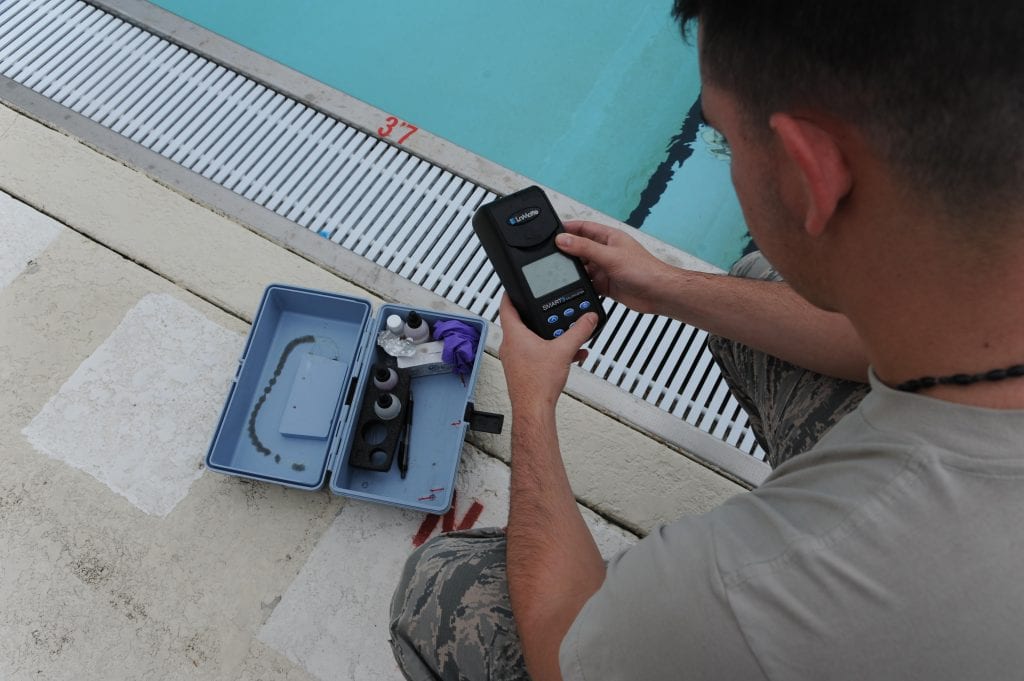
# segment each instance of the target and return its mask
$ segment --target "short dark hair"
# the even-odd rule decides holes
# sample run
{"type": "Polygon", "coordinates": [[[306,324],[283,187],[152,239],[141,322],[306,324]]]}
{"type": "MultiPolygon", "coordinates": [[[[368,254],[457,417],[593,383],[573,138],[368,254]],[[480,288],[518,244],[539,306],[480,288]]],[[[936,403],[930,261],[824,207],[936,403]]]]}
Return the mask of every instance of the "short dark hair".
{"type": "Polygon", "coordinates": [[[951,213],[962,216],[988,213],[995,202],[1008,201],[1020,206],[1024,188],[1024,1],[1010,0],[675,0],[673,12],[687,37],[695,18],[700,25],[702,69],[708,80],[732,92],[745,112],[766,124],[770,113],[802,107],[826,111],[861,128],[876,143],[879,151],[917,190],[942,199],[951,213]]]}

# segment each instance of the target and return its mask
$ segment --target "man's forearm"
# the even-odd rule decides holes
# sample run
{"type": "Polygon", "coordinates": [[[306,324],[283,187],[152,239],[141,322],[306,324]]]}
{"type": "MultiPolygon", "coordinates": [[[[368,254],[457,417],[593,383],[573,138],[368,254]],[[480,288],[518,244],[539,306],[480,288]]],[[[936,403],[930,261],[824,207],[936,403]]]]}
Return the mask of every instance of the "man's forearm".
{"type": "Polygon", "coordinates": [[[511,497],[508,530],[508,576],[511,601],[528,669],[534,681],[547,681],[561,678],[558,666],[558,647],[579,610],[603,582],[605,569],[599,551],[576,505],[559,451],[553,406],[531,405],[518,411],[513,407],[511,497]]]}
{"type": "Polygon", "coordinates": [[[787,284],[696,272],[671,268],[659,274],[664,280],[655,288],[664,292],[656,302],[660,313],[823,374],[852,380],[867,381],[867,361],[860,338],[845,316],[816,308],[797,294],[787,284]]]}

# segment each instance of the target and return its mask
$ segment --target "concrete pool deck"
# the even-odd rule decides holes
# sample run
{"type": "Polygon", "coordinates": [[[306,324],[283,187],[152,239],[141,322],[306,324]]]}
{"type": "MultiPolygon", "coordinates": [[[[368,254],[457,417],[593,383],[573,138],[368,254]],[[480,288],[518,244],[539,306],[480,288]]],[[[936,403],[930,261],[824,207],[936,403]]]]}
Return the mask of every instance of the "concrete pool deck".
{"type": "MultiPolygon", "coordinates": [[[[80,141],[0,105],[0,347],[3,390],[0,435],[0,541],[6,549],[0,569],[0,677],[12,679],[398,679],[387,641],[387,604],[402,561],[417,542],[441,529],[474,521],[476,526],[504,524],[507,502],[509,436],[472,435],[463,452],[456,507],[447,519],[219,475],[203,470],[203,457],[253,313],[266,283],[283,282],[381,299],[355,282],[389,275],[340,252],[328,267],[303,258],[80,141]]],[[[577,496],[607,555],[663,522],[710,509],[742,488],[677,451],[568,395],[559,406],[564,454],[577,496]]],[[[509,413],[499,360],[489,353],[481,369],[475,402],[480,409],[509,413]]],[[[410,286],[408,303],[444,309],[448,303],[410,286]]],[[[296,226],[295,239],[317,238],[296,226]]],[[[492,353],[501,334],[496,328],[488,347],[492,353]]]]}

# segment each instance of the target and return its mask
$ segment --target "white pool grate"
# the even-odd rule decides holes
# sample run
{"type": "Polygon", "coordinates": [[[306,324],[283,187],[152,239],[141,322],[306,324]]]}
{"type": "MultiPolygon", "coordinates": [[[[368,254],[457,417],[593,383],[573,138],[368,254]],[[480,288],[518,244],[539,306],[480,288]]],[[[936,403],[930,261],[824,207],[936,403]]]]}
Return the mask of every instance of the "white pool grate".
{"type": "MultiPolygon", "coordinates": [[[[3,75],[402,276],[489,320],[497,319],[499,283],[481,248],[477,248],[470,222],[475,209],[497,195],[465,179],[80,0],[3,0],[0,4],[0,71],[3,75]]],[[[763,458],[740,406],[732,397],[705,346],[706,333],[675,321],[636,313],[607,300],[609,320],[583,367],[638,397],[759,458],[763,458]]]]}

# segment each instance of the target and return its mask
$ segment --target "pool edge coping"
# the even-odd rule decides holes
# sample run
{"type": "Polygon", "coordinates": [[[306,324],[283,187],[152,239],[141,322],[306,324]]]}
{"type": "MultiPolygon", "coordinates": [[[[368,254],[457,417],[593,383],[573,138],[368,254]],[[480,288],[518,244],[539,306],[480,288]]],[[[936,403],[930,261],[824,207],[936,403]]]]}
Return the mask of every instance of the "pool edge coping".
{"type": "MultiPolygon", "coordinates": [[[[213,61],[378,139],[377,128],[394,112],[387,112],[245,47],[174,14],[146,0],[85,0],[93,5],[213,61]]],[[[594,220],[627,231],[658,257],[674,265],[702,272],[723,273],[723,269],[578,201],[552,188],[464,148],[421,127],[405,144],[400,145],[389,139],[382,140],[498,194],[507,194],[531,184],[542,186],[563,219],[594,220]]]]}

